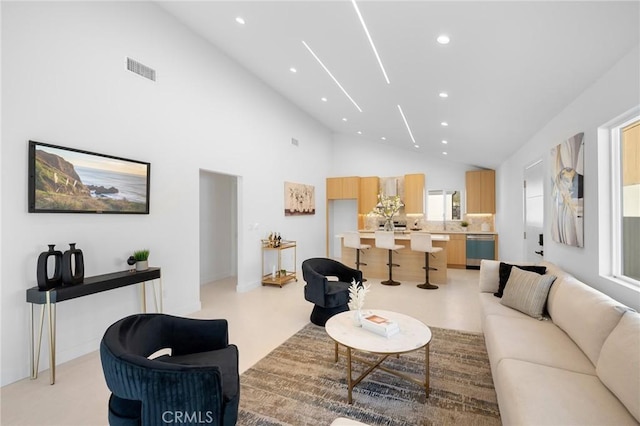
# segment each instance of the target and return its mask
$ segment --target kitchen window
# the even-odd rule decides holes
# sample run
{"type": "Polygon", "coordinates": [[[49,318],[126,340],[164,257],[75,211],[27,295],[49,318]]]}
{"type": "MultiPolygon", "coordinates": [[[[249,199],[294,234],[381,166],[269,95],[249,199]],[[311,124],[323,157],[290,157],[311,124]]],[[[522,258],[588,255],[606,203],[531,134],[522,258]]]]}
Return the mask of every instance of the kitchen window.
{"type": "Polygon", "coordinates": [[[427,207],[427,219],[434,221],[442,221],[461,220],[462,216],[461,199],[461,195],[460,191],[452,190],[428,190],[427,207]]]}
{"type": "Polygon", "coordinates": [[[599,165],[601,176],[610,177],[609,183],[600,179],[599,192],[603,200],[609,200],[608,208],[601,206],[600,215],[600,247],[601,267],[601,274],[634,286],[640,286],[640,262],[638,261],[640,253],[640,107],[636,107],[631,115],[627,115],[615,120],[606,127],[599,129],[600,151],[604,158],[599,165]]]}

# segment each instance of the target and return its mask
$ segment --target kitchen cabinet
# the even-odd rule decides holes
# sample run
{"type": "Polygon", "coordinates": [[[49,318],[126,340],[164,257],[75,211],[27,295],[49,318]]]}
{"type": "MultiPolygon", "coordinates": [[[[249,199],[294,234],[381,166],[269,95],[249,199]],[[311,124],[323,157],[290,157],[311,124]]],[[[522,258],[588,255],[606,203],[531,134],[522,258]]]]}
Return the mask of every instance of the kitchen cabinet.
{"type": "Polygon", "coordinates": [[[361,177],[359,181],[358,208],[358,228],[362,230],[365,226],[365,216],[372,211],[378,202],[379,186],[380,177],[375,176],[371,177],[361,177]]]}
{"type": "Polygon", "coordinates": [[[425,199],[424,201],[425,193],[425,174],[409,174],[404,176],[404,199],[403,201],[405,205],[404,210],[406,214],[424,214],[425,199]]]}
{"type": "Polygon", "coordinates": [[[476,213],[493,214],[496,212],[495,203],[495,170],[480,170],[476,171],[466,171],[466,213],[476,213]]]}
{"type": "Polygon", "coordinates": [[[328,200],[335,199],[358,199],[359,185],[360,177],[333,177],[326,179],[326,195],[328,200]]]}
{"type": "Polygon", "coordinates": [[[466,268],[466,234],[449,234],[449,238],[450,238],[447,249],[447,266],[453,268],[466,268]]]}

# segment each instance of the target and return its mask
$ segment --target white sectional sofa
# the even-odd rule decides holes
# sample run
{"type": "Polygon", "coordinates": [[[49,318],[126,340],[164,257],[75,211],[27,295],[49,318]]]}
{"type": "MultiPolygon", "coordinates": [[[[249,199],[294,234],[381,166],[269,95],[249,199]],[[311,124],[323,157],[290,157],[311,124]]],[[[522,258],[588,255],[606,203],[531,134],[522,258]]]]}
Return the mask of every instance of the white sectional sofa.
{"type": "MultiPolygon", "coordinates": [[[[498,290],[500,261],[482,260],[480,272],[480,299],[482,307],[482,324],[503,425],[640,425],[640,314],[581,282],[553,264],[546,262],[539,264],[547,268],[546,274],[557,276],[548,293],[545,320],[539,320],[502,304],[501,299],[492,294],[498,290]]],[[[513,283],[508,280],[507,289],[513,283]]]]}

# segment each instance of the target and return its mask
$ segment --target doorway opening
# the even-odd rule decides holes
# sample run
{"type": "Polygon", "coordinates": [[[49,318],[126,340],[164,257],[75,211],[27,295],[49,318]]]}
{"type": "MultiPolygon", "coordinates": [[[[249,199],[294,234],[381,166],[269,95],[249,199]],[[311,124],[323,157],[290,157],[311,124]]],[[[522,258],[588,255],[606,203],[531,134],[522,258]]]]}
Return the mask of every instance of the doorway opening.
{"type": "Polygon", "coordinates": [[[237,281],[238,267],[238,177],[231,175],[202,170],[200,170],[199,181],[199,247],[200,285],[222,280],[233,279],[237,281]]]}
{"type": "Polygon", "coordinates": [[[524,257],[525,261],[537,263],[543,260],[544,252],[543,248],[544,242],[543,238],[544,220],[544,205],[543,164],[542,160],[538,160],[524,169],[524,257]]]}

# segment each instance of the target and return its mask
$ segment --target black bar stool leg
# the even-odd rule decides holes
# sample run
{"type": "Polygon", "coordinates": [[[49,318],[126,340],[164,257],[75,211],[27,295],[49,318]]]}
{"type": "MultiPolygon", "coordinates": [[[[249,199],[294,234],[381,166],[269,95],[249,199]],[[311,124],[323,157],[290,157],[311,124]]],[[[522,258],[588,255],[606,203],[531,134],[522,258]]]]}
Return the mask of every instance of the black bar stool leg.
{"type": "Polygon", "coordinates": [[[394,281],[392,277],[392,270],[393,266],[400,266],[396,264],[393,264],[392,259],[392,250],[388,250],[389,262],[388,260],[389,274],[389,279],[385,281],[380,282],[384,285],[395,286],[402,284],[398,281],[394,281]]]}
{"type": "Polygon", "coordinates": [[[430,284],[429,279],[429,269],[430,271],[429,262],[429,254],[431,253],[425,252],[425,283],[417,285],[418,288],[425,289],[438,289],[438,286],[430,284]]]}

